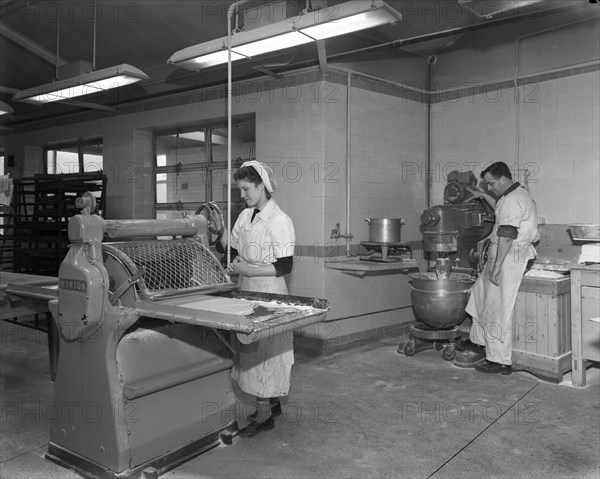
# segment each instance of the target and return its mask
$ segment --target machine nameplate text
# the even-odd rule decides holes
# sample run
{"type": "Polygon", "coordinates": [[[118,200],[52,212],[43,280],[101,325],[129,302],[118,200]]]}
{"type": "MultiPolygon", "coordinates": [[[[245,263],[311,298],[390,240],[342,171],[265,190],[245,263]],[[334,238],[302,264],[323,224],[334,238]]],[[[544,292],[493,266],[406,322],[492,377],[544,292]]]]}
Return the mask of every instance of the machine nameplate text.
{"type": "Polygon", "coordinates": [[[82,292],[87,292],[87,285],[86,281],[73,279],[63,278],[59,278],[59,288],[64,290],[68,290],[82,292]]]}

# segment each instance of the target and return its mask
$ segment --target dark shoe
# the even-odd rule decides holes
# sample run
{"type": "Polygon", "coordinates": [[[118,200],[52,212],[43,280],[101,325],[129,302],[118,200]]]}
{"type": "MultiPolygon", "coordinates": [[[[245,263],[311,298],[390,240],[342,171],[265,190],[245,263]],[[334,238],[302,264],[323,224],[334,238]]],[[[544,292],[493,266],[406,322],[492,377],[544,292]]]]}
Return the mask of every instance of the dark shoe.
{"type": "MultiPolygon", "coordinates": [[[[282,411],[281,406],[281,404],[278,400],[276,403],[272,403],[271,406],[271,411],[272,417],[276,417],[281,415],[282,411]]],[[[255,413],[250,414],[247,418],[248,420],[252,422],[256,420],[258,416],[258,411],[253,412],[255,413]]]]}
{"type": "Polygon", "coordinates": [[[469,350],[469,349],[462,351],[457,349],[455,353],[454,365],[458,367],[465,368],[473,368],[479,363],[485,360],[486,354],[484,349],[482,348],[478,350],[469,350]]]}
{"type": "Polygon", "coordinates": [[[271,415],[267,420],[261,423],[254,421],[250,422],[250,424],[240,431],[239,434],[244,437],[251,437],[263,431],[269,430],[273,429],[275,425],[273,416],[271,415]]]}
{"type": "Polygon", "coordinates": [[[465,339],[467,340],[462,340],[458,342],[457,341],[456,348],[457,350],[462,351],[469,351],[467,350],[476,351],[482,350],[485,348],[482,346],[474,343],[469,339],[465,339]]]}
{"type": "Polygon", "coordinates": [[[484,360],[484,361],[475,365],[475,370],[483,373],[494,374],[510,375],[512,373],[512,369],[511,365],[506,365],[498,363],[492,361],[484,360]]]}

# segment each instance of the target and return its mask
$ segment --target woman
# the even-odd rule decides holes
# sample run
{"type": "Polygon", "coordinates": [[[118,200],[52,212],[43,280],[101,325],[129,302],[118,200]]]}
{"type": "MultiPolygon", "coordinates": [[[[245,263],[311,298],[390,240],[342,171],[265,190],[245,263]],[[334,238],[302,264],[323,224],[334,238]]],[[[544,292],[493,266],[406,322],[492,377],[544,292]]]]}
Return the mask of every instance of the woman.
{"type": "MultiPolygon", "coordinates": [[[[233,177],[241,191],[241,196],[248,206],[240,214],[231,232],[232,257],[236,255],[230,266],[230,273],[238,273],[240,290],[282,294],[289,294],[284,276],[291,271],[295,238],[293,224],[288,215],[283,212],[271,197],[277,188],[271,167],[257,161],[248,161],[243,164],[233,177]]],[[[265,334],[264,338],[247,345],[241,343],[234,375],[241,389],[257,398],[257,411],[249,417],[250,423],[240,434],[250,436],[274,427],[274,416],[281,413],[279,398],[289,393],[291,367],[294,361],[293,341],[280,335],[265,334]]],[[[227,245],[227,239],[223,237],[220,242],[224,252],[227,245]]]]}

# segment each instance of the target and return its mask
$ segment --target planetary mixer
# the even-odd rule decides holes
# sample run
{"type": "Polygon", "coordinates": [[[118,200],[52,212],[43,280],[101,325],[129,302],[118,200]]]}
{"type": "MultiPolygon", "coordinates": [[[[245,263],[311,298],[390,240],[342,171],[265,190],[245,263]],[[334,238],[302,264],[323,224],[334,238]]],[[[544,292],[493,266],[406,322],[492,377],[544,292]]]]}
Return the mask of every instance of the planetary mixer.
{"type": "Polygon", "coordinates": [[[411,325],[407,341],[400,345],[398,351],[410,357],[420,351],[433,348],[442,351],[442,357],[447,361],[454,360],[457,340],[462,336],[458,327],[466,317],[465,309],[469,296],[470,289],[485,254],[485,239],[493,228],[493,210],[483,201],[470,201],[469,186],[476,186],[477,180],[472,172],[462,173],[455,171],[448,174],[448,181],[444,191],[445,204],[433,206],[422,213],[420,229],[423,235],[424,251],[430,254],[435,264],[431,271],[423,273],[415,273],[410,276],[413,305],[417,322],[411,325]]]}

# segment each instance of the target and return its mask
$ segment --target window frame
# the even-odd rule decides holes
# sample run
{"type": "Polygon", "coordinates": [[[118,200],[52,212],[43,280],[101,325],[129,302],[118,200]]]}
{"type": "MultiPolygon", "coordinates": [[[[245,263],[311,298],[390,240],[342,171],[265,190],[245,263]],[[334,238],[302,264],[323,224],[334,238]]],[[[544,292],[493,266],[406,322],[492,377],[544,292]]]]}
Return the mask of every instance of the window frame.
{"type": "MultiPolygon", "coordinates": [[[[154,202],[153,206],[155,219],[160,211],[179,211],[190,210],[197,211],[203,205],[212,200],[213,190],[213,171],[227,170],[228,164],[227,160],[213,161],[213,149],[212,134],[214,130],[228,129],[226,120],[202,123],[190,126],[158,130],[154,131],[152,139],[153,147],[153,184],[154,202]],[[158,166],[158,157],[157,138],[164,136],[181,135],[187,133],[200,131],[204,133],[204,145],[206,162],[191,163],[175,165],[158,166]],[[162,182],[157,181],[157,175],[162,173],[169,174],[178,174],[183,174],[190,172],[202,172],[204,179],[204,201],[191,201],[183,202],[179,201],[159,203],[157,185],[162,182]]],[[[254,115],[253,116],[236,119],[232,125],[233,129],[236,125],[254,123],[254,133],[256,137],[256,123],[254,115]]],[[[237,169],[243,162],[253,158],[238,158],[232,159],[232,169],[237,169]]],[[[219,207],[226,208],[226,204],[216,201],[219,207]]]]}
{"type": "MultiPolygon", "coordinates": [[[[44,169],[47,174],[70,174],[68,173],[56,172],[57,161],[56,160],[56,151],[71,149],[77,149],[78,163],[78,171],[69,173],[91,173],[85,170],[84,156],[85,154],[85,147],[95,145],[102,145],[102,158],[103,156],[103,137],[94,137],[92,138],[79,138],[75,140],[68,140],[44,145],[43,149],[44,169]],[[55,151],[54,166],[54,171],[48,171],[49,166],[48,155],[50,151],[55,151]]],[[[104,168],[104,163],[102,169],[92,171],[95,172],[103,172],[104,168]]]]}

